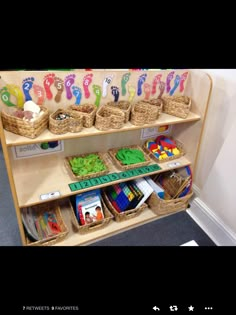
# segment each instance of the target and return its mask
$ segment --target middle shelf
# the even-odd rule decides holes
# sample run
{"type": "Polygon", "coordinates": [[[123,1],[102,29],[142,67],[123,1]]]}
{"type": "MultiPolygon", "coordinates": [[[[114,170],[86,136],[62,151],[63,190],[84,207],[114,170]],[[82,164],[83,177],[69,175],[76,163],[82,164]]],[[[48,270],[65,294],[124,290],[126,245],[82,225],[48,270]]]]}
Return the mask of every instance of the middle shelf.
{"type": "MultiPolygon", "coordinates": [[[[12,160],[12,170],[16,188],[20,208],[21,207],[29,206],[47,201],[41,199],[41,196],[50,193],[60,192],[54,195],[57,199],[66,197],[86,191],[104,187],[117,183],[127,181],[127,178],[114,180],[110,182],[100,184],[86,188],[87,187],[81,189],[72,191],[69,186],[70,184],[78,182],[78,180],[73,180],[70,176],[66,167],[63,153],[51,155],[49,159],[47,156],[40,157],[36,157],[32,159],[26,159],[12,160]]],[[[171,161],[163,162],[159,165],[161,169],[138,175],[129,177],[128,180],[162,172],[169,170],[183,167],[191,164],[191,162],[186,155],[171,161]]],[[[122,173],[111,162],[107,152],[105,155],[109,164],[110,174],[117,173],[122,173]]],[[[158,164],[152,161],[148,166],[152,165],[156,165],[158,164]]]]}

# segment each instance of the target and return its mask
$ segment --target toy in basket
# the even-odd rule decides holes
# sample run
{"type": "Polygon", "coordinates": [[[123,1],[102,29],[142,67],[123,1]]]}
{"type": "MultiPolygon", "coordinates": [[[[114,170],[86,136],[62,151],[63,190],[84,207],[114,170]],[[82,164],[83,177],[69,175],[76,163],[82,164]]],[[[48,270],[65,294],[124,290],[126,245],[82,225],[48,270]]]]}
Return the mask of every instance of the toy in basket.
{"type": "Polygon", "coordinates": [[[117,168],[121,170],[126,170],[147,165],[151,162],[151,161],[147,154],[143,151],[141,147],[137,145],[133,145],[133,146],[124,147],[120,148],[113,148],[108,151],[117,168]]]}
{"type": "Polygon", "coordinates": [[[163,99],[163,112],[168,114],[171,115],[182,118],[187,118],[188,115],[190,111],[191,105],[191,101],[190,97],[186,96],[164,96],[163,99]]]}
{"type": "Polygon", "coordinates": [[[104,175],[108,173],[109,169],[108,164],[105,157],[104,153],[95,152],[97,153],[92,153],[66,157],[65,160],[66,167],[69,172],[69,173],[73,179],[82,180],[104,175]]]}
{"type": "Polygon", "coordinates": [[[192,189],[192,174],[190,166],[187,166],[184,168],[158,175],[156,179],[154,177],[154,182],[158,185],[164,190],[164,198],[161,198],[158,193],[153,192],[147,202],[151,210],[158,215],[163,215],[167,214],[181,210],[185,210],[188,206],[189,201],[193,194],[192,189]],[[187,176],[183,176],[183,172],[187,172],[187,176]]]}
{"type": "Polygon", "coordinates": [[[83,127],[88,128],[92,127],[94,125],[96,112],[97,110],[97,106],[93,104],[85,103],[87,104],[77,105],[71,105],[69,106],[69,110],[72,110],[78,117],[82,116],[83,123],[83,127]]]}
{"type": "Polygon", "coordinates": [[[52,201],[54,202],[43,204],[37,205],[30,207],[23,208],[21,211],[21,215],[24,227],[26,234],[26,243],[30,246],[51,245],[64,239],[67,235],[69,231],[63,220],[58,202],[52,201]]]}
{"type": "Polygon", "coordinates": [[[160,135],[154,140],[155,139],[150,139],[145,142],[143,146],[143,149],[155,162],[160,163],[179,158],[185,154],[184,147],[183,149],[183,144],[179,141],[175,139],[175,140],[171,137],[163,136],[165,135],[160,135]]]}
{"type": "Polygon", "coordinates": [[[53,113],[49,116],[49,129],[52,133],[57,134],[63,134],[69,132],[80,132],[83,126],[82,123],[82,116],[78,116],[74,111],[70,110],[67,110],[59,109],[53,113]]]}
{"type": "Polygon", "coordinates": [[[3,128],[13,133],[30,138],[35,138],[39,136],[48,126],[49,111],[46,107],[40,106],[36,104],[32,101],[28,101],[24,104],[24,108],[15,108],[10,111],[2,110],[1,116],[3,124],[3,128]]]}

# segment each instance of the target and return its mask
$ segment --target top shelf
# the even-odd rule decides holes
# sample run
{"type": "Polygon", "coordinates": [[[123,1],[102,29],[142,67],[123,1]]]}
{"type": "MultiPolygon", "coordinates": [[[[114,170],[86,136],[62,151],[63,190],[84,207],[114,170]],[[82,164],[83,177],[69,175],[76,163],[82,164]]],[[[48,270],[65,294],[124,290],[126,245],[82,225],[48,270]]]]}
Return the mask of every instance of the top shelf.
{"type": "Polygon", "coordinates": [[[44,131],[41,135],[34,139],[30,139],[4,130],[5,137],[7,146],[15,146],[28,144],[35,143],[46,142],[58,140],[62,140],[92,136],[98,136],[104,134],[108,134],[142,129],[172,124],[179,124],[187,122],[191,122],[200,120],[200,115],[190,112],[187,118],[185,119],[173,116],[163,113],[161,113],[160,117],[154,123],[150,124],[146,124],[142,126],[137,126],[133,125],[129,122],[124,125],[121,129],[110,129],[105,131],[101,131],[95,128],[94,126],[90,128],[83,128],[81,132],[75,133],[69,133],[58,135],[51,133],[48,129],[44,131]]]}

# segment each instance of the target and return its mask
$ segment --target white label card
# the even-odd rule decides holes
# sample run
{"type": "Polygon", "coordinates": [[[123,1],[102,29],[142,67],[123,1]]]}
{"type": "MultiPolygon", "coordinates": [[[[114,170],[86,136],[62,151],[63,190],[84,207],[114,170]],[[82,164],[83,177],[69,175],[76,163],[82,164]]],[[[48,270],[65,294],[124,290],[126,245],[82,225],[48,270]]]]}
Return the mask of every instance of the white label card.
{"type": "Polygon", "coordinates": [[[59,191],[54,191],[56,192],[52,192],[40,195],[40,199],[43,200],[51,199],[52,198],[56,198],[60,196],[61,195],[59,191]]]}

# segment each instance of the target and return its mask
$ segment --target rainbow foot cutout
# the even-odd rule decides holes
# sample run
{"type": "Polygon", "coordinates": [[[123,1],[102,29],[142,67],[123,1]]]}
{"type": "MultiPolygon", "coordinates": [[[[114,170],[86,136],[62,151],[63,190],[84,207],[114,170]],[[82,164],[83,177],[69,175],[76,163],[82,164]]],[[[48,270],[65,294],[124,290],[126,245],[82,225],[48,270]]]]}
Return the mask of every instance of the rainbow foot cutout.
{"type": "Polygon", "coordinates": [[[43,83],[46,94],[47,99],[52,99],[53,95],[51,91],[51,85],[53,84],[55,75],[56,74],[52,73],[47,75],[44,77],[44,79],[43,83]]]}
{"type": "Polygon", "coordinates": [[[3,87],[0,91],[1,101],[2,99],[3,103],[9,107],[15,107],[16,105],[11,102],[10,99],[11,94],[9,92],[6,87],[3,87]]]}
{"type": "Polygon", "coordinates": [[[182,92],[184,91],[184,84],[188,76],[188,72],[186,72],[182,74],[180,78],[180,80],[179,91],[182,92]]]}
{"type": "Polygon", "coordinates": [[[38,105],[42,105],[45,99],[45,92],[44,88],[38,85],[34,84],[33,85],[33,89],[34,93],[38,98],[37,103],[38,105]]]}
{"type": "Polygon", "coordinates": [[[119,98],[119,93],[120,95],[119,88],[116,86],[111,86],[111,92],[114,98],[114,102],[118,102],[119,98]]]}
{"type": "Polygon", "coordinates": [[[146,80],[147,74],[143,74],[139,77],[138,81],[137,94],[138,96],[142,95],[142,86],[146,80]]]}
{"type": "Polygon", "coordinates": [[[81,88],[80,88],[76,86],[72,86],[72,93],[75,97],[76,98],[75,105],[79,105],[81,101],[82,93],[82,92],[81,88]]]}
{"type": "Polygon", "coordinates": [[[102,94],[101,87],[97,85],[93,85],[93,91],[96,97],[95,104],[97,107],[100,105],[100,102],[102,94]]]}
{"type": "Polygon", "coordinates": [[[156,90],[157,84],[160,82],[162,75],[163,74],[159,74],[155,76],[152,83],[152,90],[151,94],[154,95],[156,94],[156,90]]]}
{"type": "Polygon", "coordinates": [[[126,90],[126,85],[129,80],[131,73],[125,73],[122,77],[121,84],[122,92],[122,96],[125,96],[127,91],[126,90]]]}
{"type": "Polygon", "coordinates": [[[158,96],[158,98],[161,98],[165,90],[165,82],[161,81],[159,85],[159,88],[160,92],[158,96]]]}
{"type": "Polygon", "coordinates": [[[10,94],[16,97],[17,103],[17,107],[19,108],[23,108],[24,104],[24,95],[20,88],[19,87],[19,86],[12,84],[7,84],[6,87],[10,94]]]}
{"type": "Polygon", "coordinates": [[[57,103],[60,102],[62,93],[64,90],[64,83],[62,79],[58,77],[55,77],[54,80],[54,85],[57,90],[57,93],[54,99],[57,103]]]}
{"type": "Polygon", "coordinates": [[[178,75],[177,74],[174,80],[174,85],[170,91],[169,95],[172,96],[173,96],[174,93],[179,85],[180,81],[180,76],[178,75]]]}
{"type": "Polygon", "coordinates": [[[113,75],[112,75],[105,77],[105,78],[103,82],[103,88],[102,97],[106,97],[107,95],[107,88],[109,84],[111,84],[113,77],[113,75]]]}
{"type": "Polygon", "coordinates": [[[30,94],[30,89],[31,91],[34,81],[34,77],[30,77],[23,80],[22,88],[25,96],[25,102],[31,100],[32,100],[32,98],[30,94]]]}
{"type": "Polygon", "coordinates": [[[150,96],[151,92],[151,88],[150,84],[146,83],[144,83],[143,88],[144,86],[145,100],[148,100],[150,96]]]}
{"type": "Polygon", "coordinates": [[[83,86],[85,97],[85,98],[89,98],[90,96],[89,85],[91,84],[93,75],[92,73],[88,74],[83,78],[83,86]]]}
{"type": "Polygon", "coordinates": [[[136,90],[135,89],[133,86],[129,86],[128,89],[129,94],[129,98],[128,101],[131,102],[132,102],[133,99],[135,95],[136,90]]]}
{"type": "Polygon", "coordinates": [[[166,92],[169,93],[171,89],[171,87],[170,83],[172,80],[174,76],[175,71],[170,72],[167,76],[166,83],[166,92]]]}
{"type": "Polygon", "coordinates": [[[66,95],[67,99],[71,100],[69,99],[71,99],[73,95],[72,96],[71,88],[75,81],[75,74],[71,74],[67,76],[66,75],[65,82],[66,95]]]}

